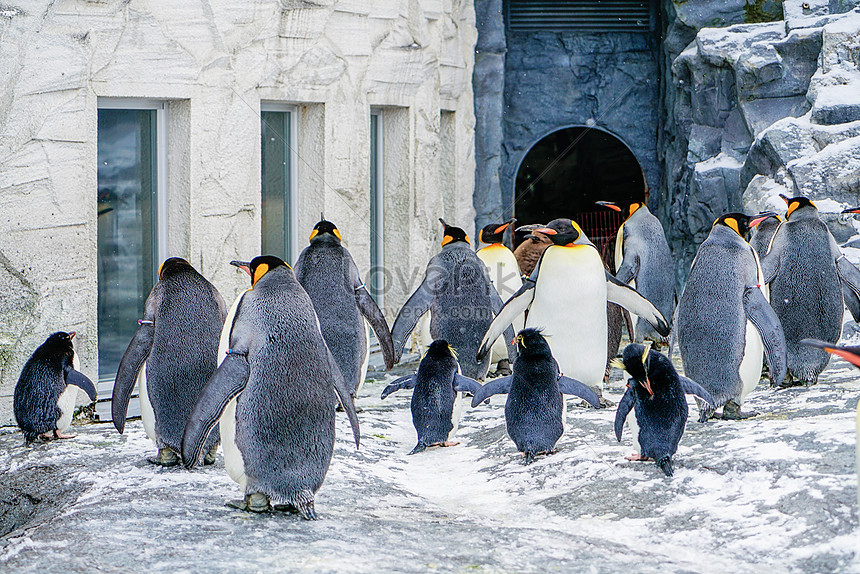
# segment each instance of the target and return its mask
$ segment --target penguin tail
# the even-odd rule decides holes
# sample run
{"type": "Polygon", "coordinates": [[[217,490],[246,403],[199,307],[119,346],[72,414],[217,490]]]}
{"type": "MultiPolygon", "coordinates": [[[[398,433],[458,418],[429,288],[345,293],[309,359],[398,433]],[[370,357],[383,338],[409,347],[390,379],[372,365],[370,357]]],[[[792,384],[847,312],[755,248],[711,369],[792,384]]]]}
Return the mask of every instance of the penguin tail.
{"type": "Polygon", "coordinates": [[[419,442],[407,455],[411,455],[419,453],[425,450],[428,447],[424,444],[419,442]]]}
{"type": "Polygon", "coordinates": [[[673,464],[671,459],[668,455],[661,458],[657,461],[657,464],[661,469],[667,477],[673,476],[673,464]]]}

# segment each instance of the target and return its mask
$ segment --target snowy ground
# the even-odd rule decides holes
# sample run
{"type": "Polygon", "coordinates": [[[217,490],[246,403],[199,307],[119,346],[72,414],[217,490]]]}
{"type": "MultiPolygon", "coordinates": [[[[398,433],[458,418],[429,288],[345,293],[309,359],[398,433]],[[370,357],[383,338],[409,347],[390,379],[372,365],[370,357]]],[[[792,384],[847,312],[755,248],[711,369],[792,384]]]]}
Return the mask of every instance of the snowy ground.
{"type": "MultiPolygon", "coordinates": [[[[760,384],[745,406],[763,413],[751,421],[696,423],[693,412],[675,460],[675,477],[666,479],[653,463],[633,463],[623,460],[631,451],[629,436],[619,445],[611,434],[614,409],[588,410],[569,405],[568,429],[555,454],[526,467],[505,433],[502,396],[488,406],[465,410],[457,446],[406,456],[416,442],[409,411],[409,391],[378,400],[384,381],[368,383],[361,392],[362,448],[356,453],[344,415],[339,415],[336,454],[315,506],[322,519],[310,523],[288,514],[252,515],[223,506],[241,495],[220,462],[202,470],[158,469],[143,460],[154,452],[138,420],[130,423],[123,437],[106,423],[77,427],[78,438],[25,449],[20,433],[9,428],[0,433],[0,502],[26,513],[17,528],[0,540],[0,572],[42,572],[46,571],[253,572],[264,571],[619,572],[860,572],[854,413],[860,391],[859,373],[837,360],[814,387],[775,392],[760,384]]],[[[623,387],[616,380],[607,395],[617,402],[623,387]]]]}

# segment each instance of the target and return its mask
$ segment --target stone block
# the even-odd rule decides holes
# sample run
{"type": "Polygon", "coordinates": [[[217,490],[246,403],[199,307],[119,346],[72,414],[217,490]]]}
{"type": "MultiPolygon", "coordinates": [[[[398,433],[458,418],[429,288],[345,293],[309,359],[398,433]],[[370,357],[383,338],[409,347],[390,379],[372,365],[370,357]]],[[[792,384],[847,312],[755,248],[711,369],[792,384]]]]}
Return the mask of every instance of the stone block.
{"type": "Polygon", "coordinates": [[[856,203],[860,188],[860,135],[826,146],[817,153],[805,155],[786,165],[795,183],[795,188],[798,194],[822,196],[831,198],[836,201],[848,203],[856,203]]]}
{"type": "Polygon", "coordinates": [[[853,84],[828,86],[820,88],[811,109],[811,118],[814,123],[828,125],[841,124],[860,120],[860,85],[852,83],[853,84]]]}

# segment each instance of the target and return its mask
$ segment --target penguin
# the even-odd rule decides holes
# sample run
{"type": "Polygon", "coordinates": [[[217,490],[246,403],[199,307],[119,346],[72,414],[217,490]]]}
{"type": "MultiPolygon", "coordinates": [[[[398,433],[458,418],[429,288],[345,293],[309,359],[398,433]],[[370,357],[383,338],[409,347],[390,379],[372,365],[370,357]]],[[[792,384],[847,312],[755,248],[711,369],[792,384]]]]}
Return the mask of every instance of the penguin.
{"type": "Polygon", "coordinates": [[[599,398],[595,392],[579,381],[562,376],[546,340],[538,329],[528,328],[520,331],[517,336],[518,355],[513,367],[512,375],[495,379],[484,385],[474,394],[471,405],[474,408],[495,394],[508,394],[505,405],[505,417],[507,433],[523,456],[526,465],[531,464],[537,455],[552,453],[557,442],[564,432],[564,401],[561,394],[571,394],[583,398],[595,408],[599,408],[599,398]]]}
{"type": "MultiPolygon", "coordinates": [[[[852,270],[856,268],[843,257],[837,266],[839,272],[842,285],[842,290],[845,307],[847,307],[855,322],[860,322],[860,294],[855,293],[852,289],[851,285],[853,281],[850,277],[855,275],[852,270]],[[848,275],[843,279],[842,275],[848,275]]],[[[844,209],[841,214],[855,214],[860,213],[860,207],[844,209]]]]}
{"type": "MultiPolygon", "coordinates": [[[[423,281],[399,311],[391,331],[395,352],[395,362],[399,362],[406,341],[418,321],[427,311],[431,311],[430,332],[434,340],[443,339],[449,342],[462,358],[460,365],[463,375],[475,379],[483,379],[488,371],[490,357],[484,356],[479,360],[475,360],[480,340],[502,305],[499,295],[493,287],[486,267],[472,249],[468,235],[460,228],[449,225],[440,218],[444,231],[441,251],[429,261],[423,281]]],[[[513,339],[512,317],[499,334],[505,332],[505,341],[513,339]]],[[[516,352],[509,346],[509,353],[516,352]]]]}
{"type": "Polygon", "coordinates": [[[516,229],[517,233],[524,232],[528,232],[523,241],[515,247],[514,254],[522,275],[526,277],[530,276],[544,251],[553,244],[551,239],[547,235],[535,230],[545,227],[543,224],[533,224],[520,227],[516,229]]]}
{"type": "Polygon", "coordinates": [[[860,292],[860,272],[842,254],[835,240],[821,219],[813,202],[801,196],[791,198],[781,196],[787,205],[786,217],[773,236],[770,249],[762,261],[764,281],[769,284],[773,309],[781,322],[785,335],[788,359],[788,375],[782,386],[814,384],[828,363],[830,355],[824,350],[799,344],[803,338],[814,338],[834,343],[840,338],[844,306],[843,285],[848,286],[855,294],[860,292]]]}
{"type": "MultiPolygon", "coordinates": [[[[537,231],[544,233],[552,239],[554,245],[545,250],[529,279],[525,281],[521,289],[508,300],[486,332],[478,352],[478,359],[485,357],[492,342],[513,319],[528,309],[525,326],[541,329],[563,373],[586,384],[601,396],[607,356],[607,301],[619,304],[653,324],[661,335],[668,335],[669,327],[662,314],[633,288],[619,281],[606,271],[598,250],[588,239],[576,223],[568,219],[557,219],[537,231]]],[[[609,401],[600,400],[605,405],[609,401]]]]}
{"type": "MultiPolygon", "coordinates": [[[[522,279],[517,261],[512,251],[502,243],[505,232],[516,219],[512,219],[507,222],[500,224],[496,223],[485,226],[479,233],[479,241],[488,245],[477,251],[477,256],[489,269],[491,281],[503,302],[511,296],[522,286],[522,279]]],[[[497,374],[502,375],[512,374],[508,357],[506,341],[500,338],[492,345],[490,363],[497,364],[497,374]]],[[[515,318],[512,324],[515,333],[523,329],[524,316],[515,318]]]]}
{"type": "Polygon", "coordinates": [[[630,376],[627,387],[617,409],[614,424],[616,438],[620,443],[624,422],[632,408],[638,425],[637,441],[640,447],[639,453],[626,458],[630,460],[654,460],[668,478],[673,475],[672,456],[676,453],[688,416],[688,407],[685,393],[694,395],[708,404],[711,409],[715,409],[713,398],[701,385],[677,373],[671,361],[664,355],[652,349],[650,341],[645,344],[629,344],[623,351],[622,358],[613,361],[613,365],[627,372],[630,376]]]}
{"type": "MultiPolygon", "coordinates": [[[[650,301],[666,318],[671,318],[675,299],[674,262],[660,221],[652,214],[644,203],[634,202],[627,207],[627,218],[618,229],[615,246],[615,277],[623,283],[630,284],[644,297],[650,301]]],[[[641,342],[648,338],[656,343],[661,343],[665,340],[643,319],[637,318],[634,325],[634,342],[641,342]]],[[[611,202],[598,200],[597,204],[621,212],[622,208],[611,202]]]]}
{"type": "Polygon", "coordinates": [[[14,389],[13,410],[17,424],[24,434],[27,443],[40,439],[69,439],[77,436],[63,434],[70,426],[79,388],[85,391],[92,402],[97,398],[96,388],[91,380],[75,368],[75,354],[72,340],[77,333],[59,331],[50,335],[45,342],[36,349],[24,365],[14,389]]]}
{"type": "MultiPolygon", "coordinates": [[[[139,397],[144,428],[158,450],[157,455],[148,459],[151,463],[167,467],[178,465],[184,426],[198,395],[216,369],[219,337],[226,314],[225,304],[218,290],[183,258],[171,257],[163,262],[158,273],[158,280],[146,301],[143,318],[120,362],[112,394],[111,417],[118,432],[123,433],[129,400],[136,381],[139,385],[139,397]]],[[[206,446],[206,464],[214,463],[219,437],[217,432],[209,436],[206,446]]]]}
{"type": "Polygon", "coordinates": [[[365,319],[371,325],[379,341],[386,369],[390,369],[394,363],[394,349],[389,327],[382,312],[367,290],[350,253],[342,244],[341,234],[333,223],[323,219],[315,225],[309,239],[310,245],[302,251],[294,267],[296,278],[310,297],[319,319],[323,336],[343,375],[350,392],[355,398],[364,381],[367,373],[369,354],[369,340],[365,319]]]}
{"type": "MultiPolygon", "coordinates": [[[[716,220],[708,237],[698,249],[677,309],[675,327],[685,373],[708,391],[717,407],[723,406],[722,419],[743,419],[757,414],[740,412],[745,397],[759,383],[762,366],[762,356],[766,356],[772,379],[779,385],[786,373],[786,342],[780,322],[763,293],[763,280],[757,254],[744,239],[750,228],[765,218],[766,214],[751,217],[740,213],[727,213],[716,220]]],[[[713,409],[700,403],[700,423],[714,415],[713,409]]]]}
{"type": "Polygon", "coordinates": [[[460,373],[456,352],[447,341],[439,339],[431,343],[415,374],[400,378],[385,387],[381,395],[383,400],[392,393],[404,389],[414,389],[411,401],[411,410],[413,422],[419,441],[409,454],[416,454],[432,446],[448,447],[460,444],[452,440],[458,428],[461,412],[462,392],[475,393],[482,387],[479,382],[460,373]]]}
{"type": "Polygon", "coordinates": [[[232,442],[230,449],[240,452],[239,460],[230,463],[225,455],[225,464],[240,464],[241,468],[227,471],[244,489],[244,499],[230,505],[245,510],[262,513],[270,509],[297,511],[305,520],[317,519],[313,498],[323,482],[334,450],[336,413],[331,404],[333,391],[348,415],[356,446],[359,447],[359,425],[352,398],[334,358],[326,345],[312,301],[286,263],[274,256],[258,256],[249,263],[231,262],[236,266],[247,267],[253,287],[241,295],[232,321],[229,325],[229,350],[195,402],[182,437],[182,460],[188,469],[197,465],[210,432],[222,416],[228,403],[235,399],[233,418],[222,422],[232,430],[224,436],[226,454],[228,439],[232,442]]]}
{"type": "Polygon", "coordinates": [[[778,214],[773,214],[768,216],[754,227],[750,233],[749,243],[756,252],[760,260],[764,258],[768,251],[773,237],[782,222],[782,220],[778,214]]]}

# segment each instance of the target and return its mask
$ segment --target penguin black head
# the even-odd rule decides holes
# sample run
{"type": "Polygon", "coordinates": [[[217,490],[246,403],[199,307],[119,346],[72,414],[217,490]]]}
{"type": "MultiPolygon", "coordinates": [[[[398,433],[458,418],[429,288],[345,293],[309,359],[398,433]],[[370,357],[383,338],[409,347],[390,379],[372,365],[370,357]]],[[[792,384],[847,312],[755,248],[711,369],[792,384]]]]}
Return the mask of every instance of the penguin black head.
{"type": "Polygon", "coordinates": [[[545,227],[535,229],[534,232],[542,233],[548,236],[555,245],[568,245],[577,241],[582,235],[582,231],[578,224],[570,219],[559,218],[552,221],[545,227]]]}
{"type": "Polygon", "coordinates": [[[534,357],[553,357],[549,345],[539,329],[532,328],[528,328],[520,331],[516,336],[513,342],[517,344],[518,351],[521,356],[534,357]]]}
{"type": "Polygon", "coordinates": [[[780,196],[785,202],[787,206],[786,219],[787,221],[793,213],[800,208],[811,207],[817,210],[817,206],[807,198],[803,196],[798,196],[790,198],[780,193],[780,196]]]}
{"type": "Polygon", "coordinates": [[[652,387],[649,372],[651,353],[650,355],[651,342],[644,344],[630,344],[625,347],[621,359],[616,358],[611,361],[610,365],[625,371],[632,377],[630,380],[647,391],[650,395],[654,396],[654,391],[652,387]]]}
{"type": "Polygon", "coordinates": [[[777,215],[773,212],[762,212],[755,216],[748,216],[742,213],[733,212],[725,214],[717,219],[714,223],[714,226],[721,225],[728,227],[736,232],[740,236],[745,239],[751,228],[756,226],[762,221],[772,216],[777,215]]]}
{"type": "Polygon", "coordinates": [[[282,266],[289,268],[291,267],[278,257],[267,255],[256,257],[249,262],[239,261],[235,260],[230,262],[230,264],[238,267],[250,275],[252,287],[267,273],[273,269],[282,266]]]}
{"type": "Polygon", "coordinates": [[[452,358],[457,359],[457,353],[446,340],[440,339],[433,341],[429,346],[425,356],[426,357],[437,358],[435,359],[454,357],[452,358]]]}
{"type": "Polygon", "coordinates": [[[43,345],[44,348],[53,353],[73,352],[73,346],[72,339],[76,336],[76,331],[66,332],[61,331],[53,333],[48,337],[43,345]]]}
{"type": "Polygon", "coordinates": [[[158,277],[160,280],[165,274],[169,275],[178,270],[189,267],[190,265],[185,259],[177,257],[171,257],[164,261],[159,268],[158,277]]]}
{"type": "Polygon", "coordinates": [[[339,244],[342,240],[342,237],[339,231],[333,223],[323,219],[316,224],[309,237],[309,241],[312,242],[317,238],[327,237],[336,239],[339,244]]]}
{"type": "Polygon", "coordinates": [[[504,223],[500,223],[490,224],[481,229],[479,233],[479,241],[489,244],[497,243],[501,243],[503,239],[503,235],[510,225],[516,221],[516,219],[512,219],[504,223]]]}
{"type": "Polygon", "coordinates": [[[442,218],[438,219],[442,223],[444,231],[444,236],[442,242],[442,246],[461,241],[471,245],[469,237],[464,230],[458,227],[448,225],[442,218]]]}

